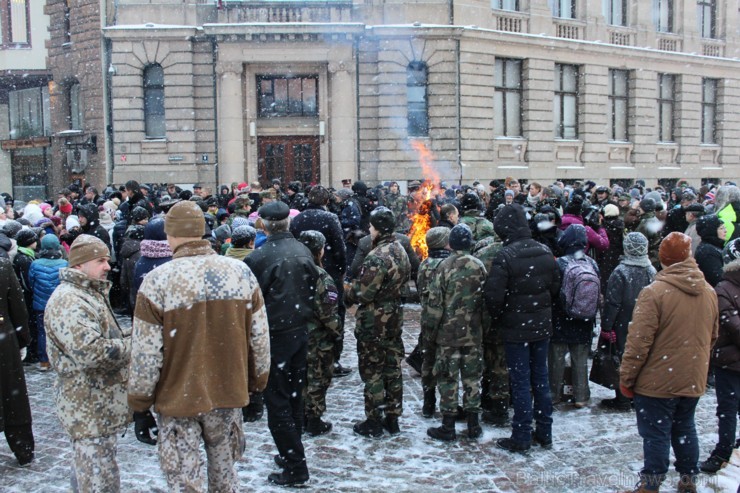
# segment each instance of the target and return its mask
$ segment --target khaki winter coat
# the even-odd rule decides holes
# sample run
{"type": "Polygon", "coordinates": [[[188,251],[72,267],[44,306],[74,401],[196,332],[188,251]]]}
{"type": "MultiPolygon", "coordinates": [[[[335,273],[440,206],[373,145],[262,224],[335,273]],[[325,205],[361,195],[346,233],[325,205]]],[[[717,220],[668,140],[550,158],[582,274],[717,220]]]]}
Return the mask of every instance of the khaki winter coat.
{"type": "Polygon", "coordinates": [[[131,415],[126,398],[126,387],[131,346],[130,330],[124,330],[118,325],[108,302],[108,295],[111,285],[109,281],[93,280],[78,270],[70,268],[60,269],[60,284],[50,298],[45,311],[45,323],[48,340],[48,349],[51,365],[57,373],[56,398],[58,416],[63,426],[72,439],[78,439],[105,436],[116,432],[128,424],[131,415]]]}
{"type": "Polygon", "coordinates": [[[717,297],[713,289],[705,280],[694,259],[690,258],[666,268],[657,274],[654,281],[643,289],[638,298],[628,330],[626,346],[620,370],[620,383],[640,395],[661,398],[684,397],[698,397],[705,394],[710,351],[718,335],[719,314],[717,297]]]}

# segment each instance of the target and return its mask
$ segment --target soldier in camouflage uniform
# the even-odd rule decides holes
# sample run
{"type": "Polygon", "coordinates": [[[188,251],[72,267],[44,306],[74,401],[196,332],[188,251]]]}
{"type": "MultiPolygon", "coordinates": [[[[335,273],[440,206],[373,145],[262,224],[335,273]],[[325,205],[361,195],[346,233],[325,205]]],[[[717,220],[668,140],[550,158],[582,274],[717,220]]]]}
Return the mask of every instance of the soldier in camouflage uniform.
{"type": "Polygon", "coordinates": [[[481,216],[480,205],[480,198],[475,194],[470,192],[465,194],[461,200],[461,211],[462,215],[459,219],[459,223],[468,225],[472,232],[474,241],[477,242],[489,236],[495,235],[492,223],[481,216]]]}
{"type": "Polygon", "coordinates": [[[364,393],[366,420],[353,426],[356,434],[372,437],[382,437],[384,427],[391,434],[399,434],[398,418],[402,412],[403,389],[400,363],[405,351],[401,337],[403,317],[401,293],[410,276],[410,262],[406,253],[393,234],[396,222],[391,210],[380,206],[371,213],[370,220],[373,249],[364,260],[360,276],[346,289],[348,306],[357,304],[355,336],[357,340],[360,375],[364,385],[364,393]]]}
{"type": "MultiPolygon", "coordinates": [[[[506,426],[508,422],[508,411],[510,398],[509,391],[509,379],[503,342],[500,331],[494,324],[491,316],[488,310],[483,310],[482,322],[483,326],[483,374],[481,384],[481,394],[482,418],[483,422],[499,426],[506,426]]],[[[503,246],[496,236],[491,236],[477,242],[473,250],[473,255],[481,261],[486,268],[486,272],[490,271],[494,257],[503,246]]]]}
{"type": "MultiPolygon", "coordinates": [[[[436,227],[430,229],[426,234],[426,241],[428,249],[428,257],[420,265],[417,278],[417,288],[422,309],[428,305],[430,283],[435,271],[441,262],[450,255],[450,251],[447,247],[450,229],[443,227],[436,227]]],[[[436,378],[433,371],[437,348],[436,341],[432,338],[433,328],[425,324],[422,319],[419,338],[419,347],[421,347],[422,360],[421,371],[422,379],[423,399],[422,415],[426,418],[433,418],[436,402],[436,378]]]]}
{"type": "Polygon", "coordinates": [[[158,446],[160,466],[171,491],[205,491],[234,492],[240,489],[234,465],[243,455],[245,444],[242,428],[242,408],[248,404],[250,391],[262,391],[266,386],[270,365],[270,343],[263,297],[256,277],[243,262],[215,254],[208,241],[201,239],[205,230],[205,217],[196,203],[185,201],[174,205],[165,216],[165,231],[174,256],[170,262],[160,266],[145,277],[137,296],[134,318],[128,401],[135,411],[143,412],[154,406],[159,422],[158,446]],[[202,440],[207,458],[207,483],[203,473],[204,466],[200,451],[202,440]]]}
{"type": "Polygon", "coordinates": [[[315,306],[316,317],[308,323],[308,345],[306,385],[304,389],[304,404],[306,419],[305,430],[311,437],[327,433],[332,430],[332,424],[320,420],[326,410],[326,394],[332,380],[335,360],[335,351],[336,341],[341,337],[342,325],[338,310],[339,295],[334,279],[322,268],[322,261],[326,239],[321,232],[313,230],[301,232],[298,239],[310,250],[318,267],[319,275],[316,286],[315,306]]]}
{"type": "Polygon", "coordinates": [[[69,268],[60,269],[60,284],[49,299],[45,312],[49,356],[52,367],[58,374],[56,393],[57,414],[72,443],[74,462],[73,490],[83,492],[119,492],[120,480],[116,457],[117,435],[125,429],[131,416],[126,400],[126,388],[131,346],[130,331],[123,330],[116,321],[108,300],[111,283],[107,281],[110,253],[108,247],[96,237],[82,234],[75,239],[69,253],[69,268]]]}
{"type": "Polygon", "coordinates": [[[429,288],[428,301],[422,312],[422,319],[425,326],[431,328],[437,347],[434,371],[440,393],[440,406],[443,416],[442,426],[428,429],[427,434],[433,438],[447,441],[456,439],[455,426],[458,401],[458,382],[462,380],[463,392],[463,407],[468,417],[468,438],[477,438],[483,433],[479,423],[480,401],[480,382],[482,367],[481,357],[483,296],[482,288],[486,279],[486,270],[482,263],[469,253],[474,244],[472,232],[465,224],[455,226],[450,232],[449,245],[453,253],[438,266],[434,273],[429,288]]]}
{"type": "Polygon", "coordinates": [[[400,233],[407,234],[410,229],[410,223],[408,215],[409,210],[408,205],[408,198],[400,194],[400,188],[397,182],[393,181],[389,187],[389,192],[384,198],[384,203],[394,214],[396,221],[395,231],[400,233]]]}

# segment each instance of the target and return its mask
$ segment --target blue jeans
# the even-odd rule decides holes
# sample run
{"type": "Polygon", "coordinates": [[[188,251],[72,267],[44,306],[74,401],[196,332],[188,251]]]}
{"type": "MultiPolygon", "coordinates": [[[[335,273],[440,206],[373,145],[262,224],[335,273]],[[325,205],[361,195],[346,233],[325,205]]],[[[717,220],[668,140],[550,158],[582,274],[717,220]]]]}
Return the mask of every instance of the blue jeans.
{"type": "Polygon", "coordinates": [[[539,341],[526,343],[505,343],[506,359],[511,385],[514,414],[512,425],[512,439],[522,444],[530,444],[532,439],[532,420],[536,420],[537,426],[536,435],[543,440],[551,440],[552,434],[552,402],[550,392],[547,360],[549,339],[539,341]],[[534,409],[532,402],[534,396],[534,409]]]}
{"type": "Polygon", "coordinates": [[[668,470],[670,463],[669,457],[671,445],[676,456],[675,467],[680,474],[695,475],[699,473],[698,463],[699,455],[698,439],[694,422],[695,411],[699,398],[680,397],[672,398],[656,398],[635,394],[634,405],[636,410],[638,431],[643,440],[644,464],[641,475],[648,483],[648,489],[657,489],[668,470]]]}
{"type": "Polygon", "coordinates": [[[740,409],[740,373],[719,368],[714,368],[717,403],[717,410],[716,414],[718,418],[719,440],[716,446],[716,450],[722,458],[728,459],[731,455],[735,444],[737,420],[740,409]]]}
{"type": "Polygon", "coordinates": [[[39,361],[40,362],[49,362],[46,346],[46,334],[44,320],[44,311],[35,311],[34,314],[36,318],[37,334],[37,348],[31,348],[31,350],[36,349],[39,361]]]}

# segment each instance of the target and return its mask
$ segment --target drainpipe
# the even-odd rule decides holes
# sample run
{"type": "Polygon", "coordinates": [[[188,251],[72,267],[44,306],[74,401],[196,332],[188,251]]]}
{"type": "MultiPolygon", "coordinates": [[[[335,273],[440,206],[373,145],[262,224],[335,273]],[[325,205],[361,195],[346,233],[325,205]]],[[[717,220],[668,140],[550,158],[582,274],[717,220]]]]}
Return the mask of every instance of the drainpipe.
{"type": "Polygon", "coordinates": [[[456,74],[457,84],[456,93],[457,129],[457,161],[460,167],[460,172],[459,185],[462,186],[463,178],[463,163],[461,159],[461,142],[462,138],[461,123],[461,93],[460,89],[461,85],[461,79],[460,56],[461,56],[460,41],[459,36],[456,40],[456,74]]]}
{"type": "Polygon", "coordinates": [[[213,88],[214,114],[214,140],[215,144],[214,151],[214,174],[216,187],[220,187],[219,176],[219,149],[218,145],[219,139],[218,114],[218,109],[219,103],[217,93],[217,80],[218,76],[216,70],[218,45],[215,37],[211,37],[212,51],[213,88]]]}
{"type": "Polygon", "coordinates": [[[356,79],[355,83],[356,99],[356,147],[356,158],[357,176],[356,181],[361,180],[361,173],[360,175],[361,166],[360,155],[361,157],[360,146],[360,70],[359,49],[360,39],[355,36],[354,43],[355,69],[355,75],[356,79]]]}

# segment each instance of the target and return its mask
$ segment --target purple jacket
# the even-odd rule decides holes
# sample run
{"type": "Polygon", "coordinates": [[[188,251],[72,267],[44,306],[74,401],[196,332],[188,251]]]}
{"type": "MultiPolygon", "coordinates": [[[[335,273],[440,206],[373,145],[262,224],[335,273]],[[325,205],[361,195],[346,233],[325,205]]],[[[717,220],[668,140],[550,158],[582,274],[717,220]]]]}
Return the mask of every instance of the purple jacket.
{"type": "Polygon", "coordinates": [[[605,228],[601,228],[597,231],[590,227],[584,224],[583,219],[579,216],[571,214],[564,214],[559,229],[564,230],[568,228],[571,224],[577,224],[584,225],[587,232],[587,240],[588,244],[585,250],[586,254],[590,248],[593,248],[598,251],[606,251],[609,247],[609,240],[605,228]]]}

